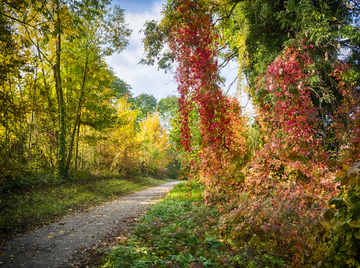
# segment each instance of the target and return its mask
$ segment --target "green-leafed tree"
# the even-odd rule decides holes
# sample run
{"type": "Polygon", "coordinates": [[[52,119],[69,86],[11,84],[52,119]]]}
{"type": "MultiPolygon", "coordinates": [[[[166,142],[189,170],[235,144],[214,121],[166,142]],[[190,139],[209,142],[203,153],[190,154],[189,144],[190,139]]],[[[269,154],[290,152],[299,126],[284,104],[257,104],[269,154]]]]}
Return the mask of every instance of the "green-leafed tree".
{"type": "Polygon", "coordinates": [[[132,89],[130,85],[128,84],[123,80],[113,74],[114,77],[114,81],[112,85],[112,88],[116,93],[117,98],[126,97],[124,96],[132,97],[131,89],[132,89]]]}
{"type": "MultiPolygon", "coordinates": [[[[128,43],[127,38],[131,32],[125,23],[123,10],[115,6],[114,8],[107,8],[105,4],[99,5],[90,1],[83,1],[77,8],[75,12],[76,31],[77,35],[73,35],[68,37],[71,42],[67,42],[69,57],[68,69],[69,68],[74,70],[67,73],[72,76],[68,80],[75,80],[75,86],[73,87],[78,96],[74,97],[77,101],[75,119],[73,124],[72,133],[65,169],[67,175],[72,157],[75,135],[80,125],[81,111],[83,103],[95,88],[93,83],[89,82],[91,76],[97,80],[104,80],[99,73],[100,67],[104,68],[104,64],[101,62],[103,57],[108,56],[115,52],[120,52],[124,50],[128,43]],[[74,78],[72,74],[78,72],[78,79],[74,78]],[[73,62],[76,64],[71,64],[73,62]]],[[[114,83],[123,81],[113,76],[114,83]]],[[[99,120],[103,123],[108,120],[99,120]]],[[[126,84],[121,85],[126,88],[126,84]]]]}
{"type": "Polygon", "coordinates": [[[104,57],[124,50],[127,44],[127,38],[131,33],[124,20],[124,11],[118,7],[110,5],[110,1],[67,1],[63,0],[43,1],[22,1],[11,0],[0,3],[1,37],[0,41],[2,65],[0,71],[1,86],[0,103],[2,110],[0,117],[0,129],[1,151],[1,159],[10,163],[2,166],[4,170],[3,174],[12,173],[15,166],[18,170],[57,171],[59,177],[63,178],[68,176],[73,153],[82,122],[82,114],[93,108],[97,118],[89,121],[103,129],[105,124],[111,124],[113,114],[111,100],[124,92],[129,91],[130,87],[124,82],[118,79],[103,61],[104,57]],[[13,145],[19,150],[12,150],[13,145]],[[98,105],[87,105],[91,102],[98,105]]]}
{"type": "Polygon", "coordinates": [[[129,99],[129,101],[133,104],[133,108],[139,110],[137,122],[140,122],[146,119],[148,115],[152,115],[156,110],[157,104],[157,100],[153,95],[145,93],[143,93],[135,97],[129,99]]]}
{"type": "Polygon", "coordinates": [[[167,119],[175,116],[178,112],[179,106],[178,101],[178,97],[174,95],[171,95],[161,99],[158,104],[158,111],[159,113],[162,117],[167,119]]]}

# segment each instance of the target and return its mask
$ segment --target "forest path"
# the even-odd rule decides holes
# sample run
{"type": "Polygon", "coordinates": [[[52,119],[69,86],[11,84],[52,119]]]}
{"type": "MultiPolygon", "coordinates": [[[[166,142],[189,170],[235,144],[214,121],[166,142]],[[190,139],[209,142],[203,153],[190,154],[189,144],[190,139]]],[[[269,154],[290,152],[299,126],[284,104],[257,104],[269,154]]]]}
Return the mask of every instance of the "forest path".
{"type": "Polygon", "coordinates": [[[57,222],[47,226],[42,227],[30,233],[24,234],[11,240],[0,246],[0,267],[24,267],[28,268],[67,267],[67,259],[71,258],[73,252],[80,247],[87,247],[98,243],[104,237],[115,229],[126,225],[126,218],[134,217],[147,208],[149,204],[154,203],[163,197],[173,186],[182,181],[176,181],[163,184],[155,187],[149,188],[90,209],[73,216],[66,217],[57,222]]]}

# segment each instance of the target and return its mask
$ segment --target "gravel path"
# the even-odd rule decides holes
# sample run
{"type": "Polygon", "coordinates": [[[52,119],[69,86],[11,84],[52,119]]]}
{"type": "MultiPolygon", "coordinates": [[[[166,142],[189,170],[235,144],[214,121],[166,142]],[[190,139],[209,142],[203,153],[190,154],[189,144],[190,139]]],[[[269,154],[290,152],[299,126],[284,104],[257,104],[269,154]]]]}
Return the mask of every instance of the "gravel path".
{"type": "Polygon", "coordinates": [[[123,224],[126,217],[133,216],[146,209],[150,203],[154,203],[163,197],[176,184],[181,181],[167,183],[141,191],[105,204],[88,210],[68,218],[64,218],[56,223],[40,228],[34,232],[25,234],[14,239],[0,246],[0,267],[22,267],[33,268],[62,267],[66,266],[66,260],[71,258],[73,252],[80,247],[86,247],[97,243],[106,235],[123,224]]]}

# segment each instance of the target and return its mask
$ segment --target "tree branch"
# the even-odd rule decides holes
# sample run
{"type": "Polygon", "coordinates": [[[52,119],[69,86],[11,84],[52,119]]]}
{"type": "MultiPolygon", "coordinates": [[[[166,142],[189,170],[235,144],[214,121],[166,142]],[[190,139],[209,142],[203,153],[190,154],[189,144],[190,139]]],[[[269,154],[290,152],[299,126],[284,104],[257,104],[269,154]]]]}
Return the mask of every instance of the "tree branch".
{"type": "Polygon", "coordinates": [[[235,77],[235,78],[229,86],[227,91],[226,94],[227,95],[231,87],[235,82],[238,78],[238,76],[235,77]]]}
{"type": "Polygon", "coordinates": [[[36,49],[37,47],[38,53],[39,53],[43,56],[53,69],[54,66],[46,56],[41,50],[37,43],[34,42],[31,37],[28,29],[25,26],[25,29],[28,35],[29,39],[34,46],[35,44],[36,49]]]}
{"type": "Polygon", "coordinates": [[[0,14],[10,19],[20,23],[31,27],[37,30],[38,30],[38,28],[24,21],[19,20],[11,16],[4,13],[0,12],[0,14]]]}

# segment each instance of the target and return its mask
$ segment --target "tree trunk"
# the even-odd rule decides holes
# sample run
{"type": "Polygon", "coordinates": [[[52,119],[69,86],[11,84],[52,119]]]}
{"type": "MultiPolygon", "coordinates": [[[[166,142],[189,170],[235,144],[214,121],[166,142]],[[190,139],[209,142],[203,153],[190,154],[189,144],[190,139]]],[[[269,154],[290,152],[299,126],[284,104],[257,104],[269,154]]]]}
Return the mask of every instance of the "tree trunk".
{"type": "Polygon", "coordinates": [[[75,155],[75,171],[77,171],[78,167],[78,159],[79,143],[80,127],[80,123],[81,123],[79,119],[77,130],[77,138],[76,142],[75,155]]]}
{"type": "MultiPolygon", "coordinates": [[[[84,167],[84,142],[82,144],[81,162],[80,162],[81,164],[81,169],[85,168],[84,167]]],[[[82,138],[83,136],[83,141],[84,141],[85,133],[85,125],[83,128],[82,138]]]]}
{"type": "Polygon", "coordinates": [[[36,71],[35,75],[33,91],[32,96],[32,105],[31,116],[31,120],[29,126],[29,132],[28,149],[28,166],[32,161],[32,134],[34,118],[34,110],[35,100],[35,96],[37,81],[37,69],[36,67],[36,71]]]}
{"type": "Polygon", "coordinates": [[[59,0],[55,0],[57,17],[56,24],[57,37],[56,46],[56,62],[54,66],[54,71],[55,85],[57,94],[58,102],[58,111],[59,127],[58,150],[58,176],[65,179],[68,175],[66,169],[66,137],[65,114],[65,106],[63,92],[61,82],[61,73],[60,69],[61,57],[61,33],[60,10],[60,5],[59,0]]]}

